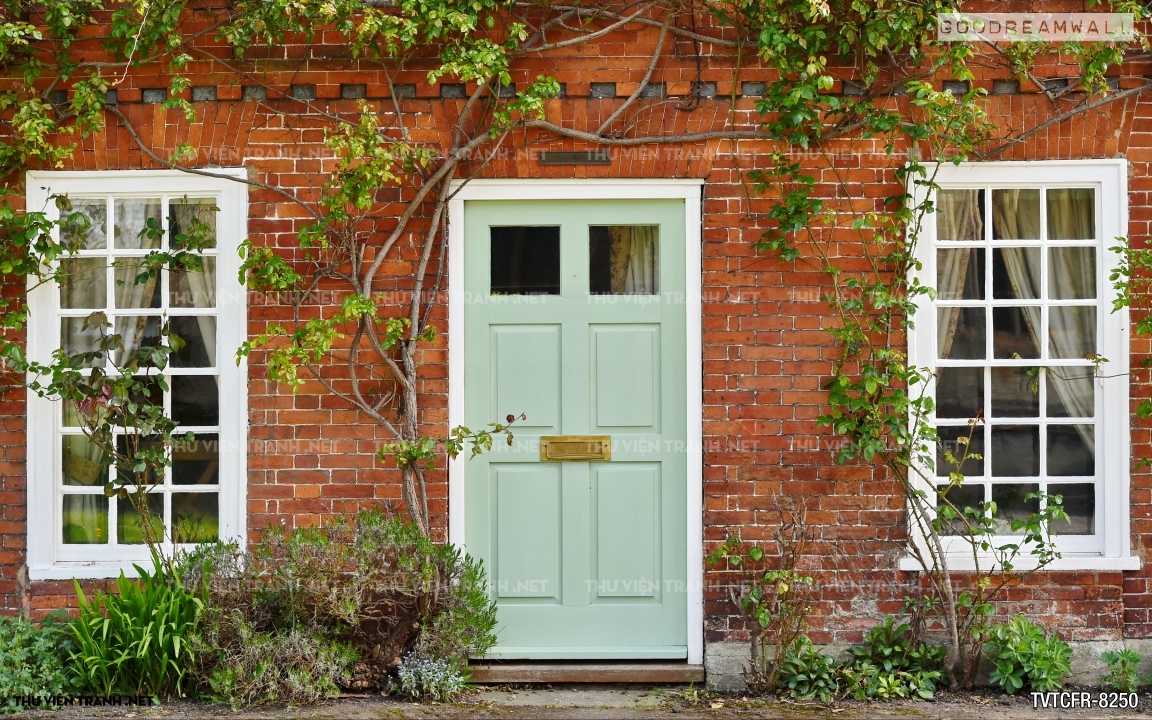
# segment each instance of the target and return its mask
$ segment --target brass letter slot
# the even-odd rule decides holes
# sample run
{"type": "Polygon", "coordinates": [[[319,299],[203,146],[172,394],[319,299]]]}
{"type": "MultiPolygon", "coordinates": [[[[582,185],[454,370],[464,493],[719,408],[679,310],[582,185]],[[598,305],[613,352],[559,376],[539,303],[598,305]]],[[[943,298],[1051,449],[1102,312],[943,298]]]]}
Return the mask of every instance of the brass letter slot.
{"type": "Polygon", "coordinates": [[[607,461],[611,460],[611,436],[588,436],[567,435],[563,436],[541,436],[540,455],[541,461],[583,461],[598,460],[607,461]]]}

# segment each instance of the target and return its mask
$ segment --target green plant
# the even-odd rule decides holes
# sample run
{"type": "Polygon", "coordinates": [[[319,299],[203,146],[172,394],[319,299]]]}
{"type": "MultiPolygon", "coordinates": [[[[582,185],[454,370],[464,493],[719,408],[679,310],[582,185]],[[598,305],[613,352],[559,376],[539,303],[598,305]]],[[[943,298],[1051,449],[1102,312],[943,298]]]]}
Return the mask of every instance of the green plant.
{"type": "Polygon", "coordinates": [[[66,614],[61,611],[48,616],[38,624],[23,615],[14,617],[0,616],[0,713],[21,711],[36,704],[74,695],[77,689],[67,665],[71,643],[66,614]],[[34,701],[31,705],[25,703],[25,699],[34,701]]]}
{"type": "Polygon", "coordinates": [[[427,699],[440,702],[447,702],[456,698],[465,686],[465,679],[456,663],[450,660],[435,658],[421,658],[414,653],[409,653],[402,661],[398,669],[399,684],[396,688],[399,694],[415,699],[427,699]]]}
{"type": "Polygon", "coordinates": [[[823,702],[829,702],[838,694],[840,687],[839,674],[833,657],[817,650],[806,635],[801,635],[785,650],[779,662],[777,675],[779,692],[789,696],[802,699],[817,698],[823,702]]]}
{"type": "Polygon", "coordinates": [[[807,628],[808,597],[815,579],[797,570],[811,543],[811,533],[805,521],[806,509],[802,502],[791,498],[778,498],[776,510],[781,520],[772,537],[774,547],[767,551],[758,545],[748,545],[738,538],[730,537],[707,558],[707,564],[714,566],[724,560],[739,573],[740,587],[729,587],[730,599],[754,630],[751,637],[751,665],[744,674],[747,687],[753,694],[776,691],[780,682],[779,671],[786,654],[792,650],[807,628]],[[774,645],[774,655],[769,657],[765,649],[774,645]]]}
{"type": "Polygon", "coordinates": [[[200,679],[206,699],[226,704],[233,709],[254,705],[275,704],[304,705],[339,696],[341,686],[348,684],[354,663],[361,658],[359,652],[348,645],[300,628],[290,628],[267,632],[256,631],[238,611],[234,611],[231,622],[210,624],[199,637],[201,653],[212,653],[212,646],[215,642],[227,650],[227,662],[211,663],[207,676],[200,679]]]}
{"type": "Polygon", "coordinates": [[[90,691],[105,696],[117,694],[163,697],[182,696],[189,669],[193,666],[194,658],[189,640],[205,602],[186,589],[178,575],[168,573],[160,559],[154,555],[152,573],[135,565],[139,580],[129,579],[122,572],[117,582],[117,594],[96,594],[90,602],[76,580],[74,584],[80,615],[70,624],[76,648],[71,652],[71,666],[78,684],[90,691]]]}
{"type": "Polygon", "coordinates": [[[385,689],[405,658],[413,653],[423,660],[447,663],[463,674],[469,656],[484,654],[494,643],[495,607],[488,594],[486,577],[481,565],[451,545],[433,543],[414,525],[380,511],[364,511],[353,517],[338,516],[320,527],[286,531],[274,529],[265,534],[262,544],[247,552],[228,544],[207,545],[181,559],[180,566],[189,584],[205,583],[208,601],[194,644],[201,687],[206,694],[235,706],[270,702],[281,696],[308,702],[328,696],[336,685],[353,689],[385,689]],[[293,669],[291,674],[264,663],[265,658],[289,647],[305,647],[310,655],[325,660],[317,665],[281,663],[293,669]]]}
{"type": "Polygon", "coordinates": [[[1065,678],[1071,674],[1070,660],[1072,653],[1070,646],[1055,635],[1046,635],[1043,628],[1030,622],[1025,616],[1017,615],[1007,623],[992,626],[988,631],[989,658],[995,665],[989,681],[1013,695],[1027,684],[1033,691],[1042,692],[1052,691],[1062,687],[1065,678]]]}
{"type": "Polygon", "coordinates": [[[1109,690],[1132,693],[1138,691],[1140,686],[1147,683],[1147,678],[1141,675],[1138,670],[1141,656],[1138,652],[1127,648],[1119,651],[1107,651],[1101,654],[1101,658],[1108,667],[1108,673],[1101,678],[1102,684],[1109,690]]]}
{"type": "Polygon", "coordinates": [[[941,669],[948,647],[941,645],[930,645],[919,640],[918,616],[914,615],[914,622],[896,624],[894,617],[888,616],[868,632],[865,645],[851,648],[851,657],[843,669],[850,693],[858,699],[873,698],[886,699],[918,697],[926,699],[932,697],[942,676],[941,669]]]}

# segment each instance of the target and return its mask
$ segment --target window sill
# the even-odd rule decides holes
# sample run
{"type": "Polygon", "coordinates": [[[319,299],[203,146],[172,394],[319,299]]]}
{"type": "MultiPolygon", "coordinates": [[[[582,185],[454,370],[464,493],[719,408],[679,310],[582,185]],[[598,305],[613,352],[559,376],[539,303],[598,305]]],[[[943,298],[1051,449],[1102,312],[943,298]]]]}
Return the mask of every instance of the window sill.
{"type": "Polygon", "coordinates": [[[46,566],[34,567],[29,567],[28,576],[31,581],[53,581],[79,579],[117,579],[122,571],[126,577],[135,578],[137,574],[133,564],[149,567],[151,563],[149,559],[119,562],[61,562],[46,566]]]}
{"type": "MultiPolygon", "coordinates": [[[[1102,557],[1098,555],[1077,555],[1069,553],[1044,567],[1044,571],[1125,571],[1140,570],[1142,566],[1141,560],[1138,556],[1115,557],[1102,557]]],[[[971,572],[975,570],[971,557],[958,557],[949,557],[949,570],[955,572],[971,572]]],[[[914,557],[904,556],[899,559],[899,570],[915,572],[923,571],[921,565],[914,557]]],[[[1035,570],[1035,563],[1022,559],[1015,564],[1017,570],[1035,570]]]]}

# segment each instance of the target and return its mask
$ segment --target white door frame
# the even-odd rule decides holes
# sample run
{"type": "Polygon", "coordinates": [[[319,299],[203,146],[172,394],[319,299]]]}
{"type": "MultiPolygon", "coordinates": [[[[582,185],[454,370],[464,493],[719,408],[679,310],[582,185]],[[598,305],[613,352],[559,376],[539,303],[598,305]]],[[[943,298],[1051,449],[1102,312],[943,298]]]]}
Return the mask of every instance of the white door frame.
{"type": "MultiPolygon", "coordinates": [[[[449,427],[455,427],[464,423],[465,376],[464,313],[465,304],[464,207],[466,200],[679,199],[685,200],[685,223],[687,419],[687,613],[688,663],[696,665],[703,663],[703,576],[702,481],[703,459],[702,434],[702,392],[701,201],[703,180],[687,179],[601,180],[492,179],[488,180],[455,181],[448,207],[448,328],[449,366],[448,393],[449,427]]],[[[449,481],[448,516],[450,542],[463,548],[465,539],[465,453],[448,463],[449,481]]]]}

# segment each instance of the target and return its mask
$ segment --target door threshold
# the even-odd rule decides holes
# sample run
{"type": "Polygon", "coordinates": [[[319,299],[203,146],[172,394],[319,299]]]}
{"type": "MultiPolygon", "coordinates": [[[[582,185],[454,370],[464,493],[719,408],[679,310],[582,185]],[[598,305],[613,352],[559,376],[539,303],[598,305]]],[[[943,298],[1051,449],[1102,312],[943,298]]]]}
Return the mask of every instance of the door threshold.
{"type": "Polygon", "coordinates": [[[653,661],[601,661],[473,661],[468,665],[472,683],[481,684],[526,683],[680,683],[703,682],[705,678],[704,665],[690,665],[685,662],[653,661]]]}

